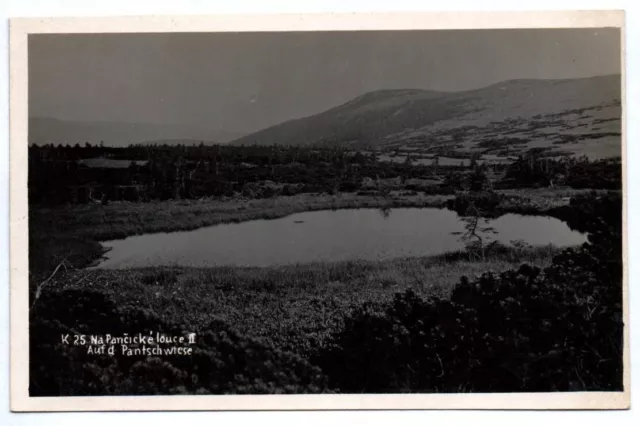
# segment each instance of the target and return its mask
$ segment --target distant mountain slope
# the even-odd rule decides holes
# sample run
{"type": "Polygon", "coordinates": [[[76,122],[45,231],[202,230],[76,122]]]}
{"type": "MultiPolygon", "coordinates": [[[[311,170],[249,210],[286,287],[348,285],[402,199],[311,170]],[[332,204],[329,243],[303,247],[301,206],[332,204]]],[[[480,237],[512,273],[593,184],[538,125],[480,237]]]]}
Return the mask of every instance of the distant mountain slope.
{"type": "Polygon", "coordinates": [[[29,122],[29,142],[40,145],[49,143],[73,145],[77,143],[83,144],[87,142],[98,145],[101,141],[110,146],[125,146],[131,144],[155,141],[177,139],[181,140],[212,141],[219,143],[225,143],[242,135],[241,134],[211,129],[203,126],[181,125],[170,125],[139,123],[67,121],[44,117],[30,117],[29,122]]]}
{"type": "MultiPolygon", "coordinates": [[[[317,115],[285,122],[237,139],[231,144],[339,145],[363,148],[377,146],[420,146],[424,148],[444,144],[461,149],[473,149],[473,144],[518,128],[529,129],[529,123],[547,119],[555,125],[559,125],[556,115],[584,109],[598,112],[592,120],[609,120],[609,128],[615,128],[612,118],[619,117],[620,107],[620,75],[612,75],[589,78],[560,80],[511,80],[480,89],[461,92],[438,92],[419,90],[385,90],[368,93],[317,115]]],[[[559,130],[568,130],[574,128],[570,126],[559,130]]],[[[537,130],[545,126],[538,123],[537,130]]],[[[609,130],[603,133],[616,133],[609,130]]]]}
{"type": "Polygon", "coordinates": [[[325,144],[323,145],[375,143],[389,134],[412,128],[420,127],[462,113],[461,106],[449,101],[446,93],[419,90],[383,90],[365,94],[346,103],[314,116],[288,121],[240,138],[231,143],[236,144],[275,144],[298,145],[325,144]]]}

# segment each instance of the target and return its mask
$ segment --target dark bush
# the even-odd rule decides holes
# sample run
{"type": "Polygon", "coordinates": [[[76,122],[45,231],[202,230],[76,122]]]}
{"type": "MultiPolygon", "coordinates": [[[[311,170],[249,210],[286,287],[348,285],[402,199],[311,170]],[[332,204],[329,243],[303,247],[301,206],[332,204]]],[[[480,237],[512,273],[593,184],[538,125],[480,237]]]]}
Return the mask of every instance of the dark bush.
{"type": "Polygon", "coordinates": [[[284,185],[282,189],[282,195],[287,196],[291,196],[295,195],[300,192],[300,190],[297,186],[288,184],[289,185],[284,185]]]}
{"type": "Polygon", "coordinates": [[[452,200],[447,201],[447,208],[453,210],[461,216],[473,216],[478,215],[488,217],[494,216],[497,212],[497,208],[505,196],[492,191],[482,191],[480,192],[468,192],[460,193],[452,200]]]}
{"type": "Polygon", "coordinates": [[[506,186],[515,187],[545,187],[557,185],[565,185],[579,189],[589,188],[602,189],[622,189],[622,165],[619,159],[604,159],[592,161],[585,157],[578,158],[570,157],[564,157],[556,160],[535,151],[520,157],[508,166],[503,182],[506,186]]]}
{"type": "Polygon", "coordinates": [[[136,303],[118,306],[108,297],[101,293],[88,290],[67,290],[45,294],[33,307],[30,320],[30,396],[85,395],[221,394],[228,393],[315,393],[327,391],[326,378],[320,370],[296,355],[278,350],[264,343],[241,335],[221,321],[214,321],[207,326],[194,330],[179,324],[168,324],[153,311],[136,303]],[[99,355],[87,353],[90,335],[148,335],[151,331],[180,336],[192,331],[197,333],[196,344],[190,346],[193,352],[190,356],[123,355],[118,346],[114,355],[99,355]],[[79,344],[74,335],[85,335],[86,344],[79,344]],[[64,335],[71,335],[66,343],[62,340],[64,335]]]}
{"type": "Polygon", "coordinates": [[[470,191],[474,191],[474,192],[487,190],[489,184],[489,180],[484,171],[481,167],[476,167],[472,173],[467,177],[467,185],[470,191]]]}
{"type": "Polygon", "coordinates": [[[380,196],[381,194],[381,192],[377,190],[361,190],[356,193],[356,194],[362,196],[380,196]]]}
{"type": "Polygon", "coordinates": [[[330,385],[344,392],[538,392],[561,391],[622,391],[622,366],[623,334],[622,312],[621,199],[616,195],[604,197],[577,199],[572,204],[576,226],[589,232],[590,242],[577,249],[568,249],[554,257],[553,264],[543,270],[525,264],[518,269],[499,273],[487,272],[472,280],[463,277],[453,291],[450,301],[435,299],[424,300],[410,290],[397,294],[392,302],[382,305],[367,304],[356,309],[346,318],[344,328],[333,336],[330,344],[316,355],[315,361],[331,379],[330,385]]]}
{"type": "Polygon", "coordinates": [[[357,191],[360,187],[360,183],[356,181],[352,180],[343,180],[345,181],[340,182],[339,189],[340,191],[345,192],[353,192],[357,191]]]}

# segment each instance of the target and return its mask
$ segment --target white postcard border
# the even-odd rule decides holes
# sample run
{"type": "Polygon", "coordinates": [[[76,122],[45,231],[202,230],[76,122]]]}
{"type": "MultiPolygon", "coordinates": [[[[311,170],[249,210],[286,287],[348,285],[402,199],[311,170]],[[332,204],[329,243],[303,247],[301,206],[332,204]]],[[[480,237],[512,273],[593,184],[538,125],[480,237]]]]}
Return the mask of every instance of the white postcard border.
{"type": "MultiPolygon", "coordinates": [[[[526,393],[495,394],[319,395],[204,396],[30,397],[28,393],[29,361],[28,316],[28,214],[27,193],[28,67],[27,39],[29,34],[48,33],[211,32],[308,31],[482,29],[515,28],[578,28],[621,27],[622,47],[622,127],[626,129],[625,65],[624,50],[624,11],[565,11],[537,12],[424,12],[252,15],[115,17],[104,18],[18,18],[10,20],[10,198],[11,348],[11,411],[172,411],[195,410],[324,410],[365,409],[369,410],[392,409],[624,409],[629,407],[630,398],[629,345],[629,329],[625,326],[624,369],[624,392],[526,393]]],[[[623,241],[624,268],[623,307],[625,325],[629,318],[627,250],[627,235],[625,231],[623,241]]],[[[626,133],[623,129],[622,146],[624,164],[626,149],[626,133]]],[[[623,195],[624,225],[626,230],[626,191],[623,195]]],[[[623,175],[623,186],[626,190],[626,166],[623,175]]]]}

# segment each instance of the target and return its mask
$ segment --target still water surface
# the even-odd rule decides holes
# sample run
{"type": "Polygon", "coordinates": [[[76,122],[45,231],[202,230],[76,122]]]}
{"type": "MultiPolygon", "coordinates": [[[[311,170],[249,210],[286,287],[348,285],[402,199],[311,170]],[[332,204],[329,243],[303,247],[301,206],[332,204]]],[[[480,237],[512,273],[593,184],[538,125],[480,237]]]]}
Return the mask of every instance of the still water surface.
{"type": "MultiPolygon", "coordinates": [[[[335,261],[360,259],[379,260],[402,257],[434,255],[463,248],[464,244],[455,232],[464,232],[464,223],[454,211],[432,208],[396,208],[384,212],[378,209],[327,210],[301,213],[274,220],[259,220],[212,226],[184,232],[147,234],[102,243],[111,250],[106,254],[107,259],[98,266],[102,268],[121,268],[176,265],[187,266],[217,266],[224,265],[267,266],[324,261],[335,261]]],[[[522,240],[532,245],[572,246],[586,242],[586,236],[572,230],[563,222],[554,218],[508,214],[488,223],[499,233],[491,238],[507,244],[514,240],[522,240]]]]}

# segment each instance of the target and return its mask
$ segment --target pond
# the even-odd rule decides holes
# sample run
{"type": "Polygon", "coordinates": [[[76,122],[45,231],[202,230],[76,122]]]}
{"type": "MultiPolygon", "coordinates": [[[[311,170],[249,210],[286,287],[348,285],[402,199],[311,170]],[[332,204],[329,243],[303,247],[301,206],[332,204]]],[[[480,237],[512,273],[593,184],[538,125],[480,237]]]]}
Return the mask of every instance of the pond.
{"type": "MultiPolygon", "coordinates": [[[[454,211],[432,208],[395,208],[390,210],[370,209],[327,210],[301,213],[271,220],[256,220],[233,224],[217,225],[184,232],[147,234],[102,243],[111,250],[105,255],[107,259],[97,266],[101,268],[122,268],[177,265],[202,267],[228,265],[256,266],[260,267],[299,263],[364,259],[369,260],[383,260],[392,258],[435,255],[464,248],[464,243],[456,233],[465,232],[465,223],[454,211]]],[[[586,242],[586,236],[572,230],[563,222],[555,218],[507,214],[488,223],[499,233],[491,238],[507,244],[514,240],[522,240],[532,245],[572,246],[586,242]]]]}

